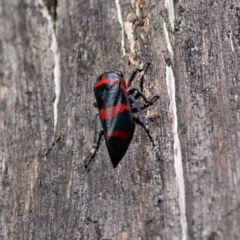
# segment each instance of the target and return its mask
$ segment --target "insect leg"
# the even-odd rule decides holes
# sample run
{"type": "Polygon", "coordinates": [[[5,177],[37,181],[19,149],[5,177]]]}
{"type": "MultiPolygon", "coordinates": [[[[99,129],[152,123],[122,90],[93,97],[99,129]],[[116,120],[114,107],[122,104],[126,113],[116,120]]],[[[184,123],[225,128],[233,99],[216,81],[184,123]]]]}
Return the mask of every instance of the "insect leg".
{"type": "Polygon", "coordinates": [[[94,120],[94,135],[93,144],[89,152],[89,154],[84,161],[84,164],[86,168],[88,167],[93,157],[94,157],[99,146],[100,141],[103,134],[103,133],[102,129],[100,133],[98,133],[98,113],[96,113],[94,120]]]}
{"type": "MultiPolygon", "coordinates": [[[[139,96],[141,96],[144,100],[145,102],[149,104],[153,104],[159,97],[159,95],[152,96],[154,97],[150,100],[148,99],[147,99],[145,95],[142,93],[140,89],[135,87],[130,87],[132,88],[128,88],[127,91],[128,93],[133,94],[136,90],[139,94],[139,96]]],[[[137,97],[134,98],[137,99],[137,97]]]]}
{"type": "Polygon", "coordinates": [[[142,68],[138,68],[134,69],[130,75],[127,80],[127,87],[131,87],[130,86],[132,82],[136,76],[137,73],[143,71],[144,71],[143,74],[147,71],[147,69],[150,64],[150,62],[146,62],[142,68]]]}
{"type": "Polygon", "coordinates": [[[138,111],[140,116],[141,116],[142,122],[144,126],[147,131],[150,131],[150,129],[146,118],[142,111],[142,110],[136,100],[134,96],[130,95],[128,98],[134,103],[138,111]]]}

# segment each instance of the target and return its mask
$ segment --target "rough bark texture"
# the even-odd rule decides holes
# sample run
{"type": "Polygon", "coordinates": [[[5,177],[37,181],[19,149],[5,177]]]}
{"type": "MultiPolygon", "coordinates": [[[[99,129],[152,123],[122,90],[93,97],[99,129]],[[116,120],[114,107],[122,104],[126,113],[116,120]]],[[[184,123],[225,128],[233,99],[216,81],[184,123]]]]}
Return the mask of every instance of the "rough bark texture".
{"type": "MultiPolygon", "coordinates": [[[[0,239],[197,239],[240,239],[240,97],[240,1],[227,1],[201,0],[188,1],[124,0],[55,1],[47,0],[0,0],[0,156],[3,179],[0,189],[0,239]],[[122,70],[126,77],[133,68],[149,60],[152,64],[143,81],[144,93],[149,97],[157,93],[161,95],[158,102],[145,111],[152,129],[152,143],[143,128],[137,125],[131,145],[117,168],[113,168],[103,141],[88,173],[82,164],[92,143],[93,131],[94,100],[92,87],[96,77],[106,70],[122,70]]],[[[140,84],[139,79],[134,82],[136,87],[140,84]]]]}

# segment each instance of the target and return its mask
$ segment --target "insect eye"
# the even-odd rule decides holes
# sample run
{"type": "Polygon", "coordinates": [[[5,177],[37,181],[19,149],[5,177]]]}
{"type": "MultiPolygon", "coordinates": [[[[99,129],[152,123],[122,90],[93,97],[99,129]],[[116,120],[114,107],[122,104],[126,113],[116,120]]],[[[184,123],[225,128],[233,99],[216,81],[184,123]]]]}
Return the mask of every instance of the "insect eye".
{"type": "Polygon", "coordinates": [[[119,77],[123,78],[123,73],[121,71],[117,71],[116,73],[119,77]]]}
{"type": "Polygon", "coordinates": [[[96,80],[96,84],[98,82],[102,79],[103,75],[104,74],[100,75],[96,80]]]}

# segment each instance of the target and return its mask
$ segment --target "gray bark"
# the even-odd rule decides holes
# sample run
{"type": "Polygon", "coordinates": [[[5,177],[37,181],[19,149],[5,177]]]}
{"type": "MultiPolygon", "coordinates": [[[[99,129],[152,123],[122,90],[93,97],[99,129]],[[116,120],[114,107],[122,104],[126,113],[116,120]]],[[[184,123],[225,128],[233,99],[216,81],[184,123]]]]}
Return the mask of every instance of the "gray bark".
{"type": "MultiPolygon", "coordinates": [[[[240,239],[240,168],[239,164],[240,148],[240,75],[239,71],[240,27],[240,1],[225,1],[156,1],[124,0],[120,1],[94,0],[86,1],[0,0],[0,155],[2,178],[0,186],[0,239],[209,239],[240,239]],[[143,80],[144,92],[148,98],[158,93],[161,97],[155,104],[144,111],[150,123],[152,143],[143,127],[137,125],[131,145],[117,168],[113,168],[103,140],[92,164],[88,173],[83,164],[93,140],[93,117],[96,112],[92,87],[98,75],[108,70],[122,70],[126,78],[133,68],[147,61],[152,63],[143,80]]],[[[138,87],[141,83],[138,78],[133,84],[138,87]]]]}

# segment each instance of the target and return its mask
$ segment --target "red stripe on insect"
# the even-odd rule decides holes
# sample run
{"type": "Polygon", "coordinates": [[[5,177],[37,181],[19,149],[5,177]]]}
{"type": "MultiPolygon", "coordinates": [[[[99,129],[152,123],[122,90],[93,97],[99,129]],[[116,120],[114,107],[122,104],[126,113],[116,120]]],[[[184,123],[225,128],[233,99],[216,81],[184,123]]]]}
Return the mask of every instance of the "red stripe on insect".
{"type": "Polygon", "coordinates": [[[100,118],[102,121],[108,118],[112,118],[117,114],[122,112],[126,110],[128,111],[132,108],[131,107],[129,103],[125,104],[124,104],[120,102],[118,102],[117,105],[103,109],[101,109],[99,110],[99,114],[100,118]]]}
{"type": "Polygon", "coordinates": [[[126,132],[119,130],[121,131],[116,131],[108,133],[107,136],[108,137],[119,137],[125,140],[129,139],[132,135],[130,132],[126,132]]]}
{"type": "Polygon", "coordinates": [[[106,79],[108,78],[103,77],[100,81],[94,84],[94,88],[96,88],[100,86],[100,85],[107,84],[113,84],[119,81],[119,79],[115,80],[111,79],[106,79]]]}

